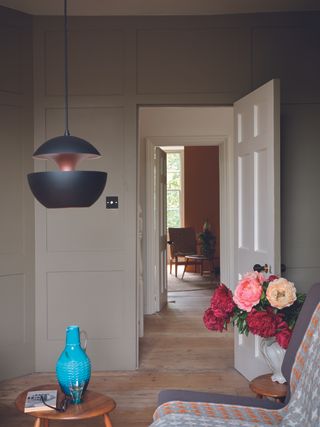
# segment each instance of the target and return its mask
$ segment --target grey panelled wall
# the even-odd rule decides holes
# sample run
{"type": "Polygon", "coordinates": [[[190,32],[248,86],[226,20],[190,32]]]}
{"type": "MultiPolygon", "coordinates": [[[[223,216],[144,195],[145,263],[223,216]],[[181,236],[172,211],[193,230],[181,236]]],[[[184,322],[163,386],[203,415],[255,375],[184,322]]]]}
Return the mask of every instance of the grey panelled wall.
{"type": "Polygon", "coordinates": [[[319,163],[320,157],[320,103],[312,103],[308,104],[291,104],[283,105],[281,118],[282,124],[282,200],[282,260],[287,266],[286,276],[296,282],[301,290],[308,290],[310,284],[319,281],[320,273],[319,263],[320,241],[319,223],[320,203],[319,191],[320,177],[319,163]]]}
{"type": "MultiPolygon", "coordinates": [[[[103,158],[95,163],[83,162],[83,168],[105,168],[109,174],[107,187],[98,203],[91,208],[78,211],[47,211],[36,204],[36,296],[36,370],[53,370],[55,361],[64,343],[64,328],[68,322],[76,322],[89,333],[88,351],[93,363],[93,369],[117,369],[134,368],[137,362],[136,303],[136,284],[137,136],[138,105],[228,105],[270,79],[280,78],[282,107],[282,262],[287,265],[287,276],[296,282],[298,287],[306,290],[320,275],[319,251],[320,247],[320,232],[316,222],[319,205],[315,184],[319,183],[320,171],[314,164],[319,148],[320,76],[320,13],[292,13],[194,17],[70,17],[70,128],[72,133],[87,138],[102,151],[103,158]],[[103,203],[106,195],[119,195],[119,210],[107,211],[103,203]]],[[[54,134],[63,132],[62,17],[34,17],[34,76],[35,80],[34,117],[35,147],[54,134]]],[[[33,269],[32,245],[28,245],[28,257],[16,259],[1,255],[1,286],[1,293],[19,309],[22,303],[20,274],[33,269]],[[5,261],[8,257],[15,266],[9,269],[5,261]],[[6,286],[8,280],[14,281],[14,285],[6,286]]],[[[2,33],[1,55],[8,58],[9,72],[0,68],[3,106],[15,106],[21,96],[11,92],[17,77],[16,57],[8,46],[16,41],[18,30],[14,25],[9,43],[2,33]]],[[[32,225],[25,229],[16,217],[15,239],[10,244],[7,236],[0,242],[3,255],[14,242],[24,241],[24,233],[33,233],[32,225]]],[[[2,214],[9,226],[0,229],[7,233],[21,205],[17,198],[9,213],[2,214]]],[[[6,140],[17,141],[16,130],[0,123],[6,140]]],[[[15,326],[24,322],[24,333],[33,334],[30,314],[24,319],[17,319],[15,326]]],[[[24,285],[29,314],[34,298],[32,286],[24,285]]],[[[14,163],[13,167],[25,173],[31,148],[21,165],[14,163]]],[[[32,59],[31,49],[25,49],[24,58],[32,59]]],[[[9,343],[12,334],[1,333],[9,343]]],[[[1,8],[1,19],[5,22],[6,12],[1,8]]],[[[19,114],[7,108],[7,116],[19,114]]],[[[31,367],[33,354],[30,350],[28,360],[31,367]]],[[[27,125],[25,135],[33,134],[27,125]]],[[[28,200],[22,203],[28,211],[28,200]]],[[[28,216],[22,215],[23,221],[29,221],[28,216]]],[[[23,73],[25,85],[28,74],[23,73]]],[[[45,167],[39,163],[37,169],[45,167]]],[[[30,123],[32,113],[29,107],[30,123]]]]}
{"type": "Polygon", "coordinates": [[[34,371],[34,320],[35,302],[34,279],[34,224],[33,199],[27,187],[26,174],[34,166],[30,154],[33,149],[33,99],[32,70],[32,18],[26,15],[4,9],[0,12],[0,145],[1,149],[0,168],[0,281],[0,380],[34,371]]]}

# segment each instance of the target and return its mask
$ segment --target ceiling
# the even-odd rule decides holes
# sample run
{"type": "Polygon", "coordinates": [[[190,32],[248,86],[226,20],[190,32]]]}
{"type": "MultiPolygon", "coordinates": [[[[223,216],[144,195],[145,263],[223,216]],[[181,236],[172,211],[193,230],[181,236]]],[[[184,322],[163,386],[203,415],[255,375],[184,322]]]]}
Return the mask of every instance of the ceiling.
{"type": "MultiPolygon", "coordinates": [[[[68,15],[90,16],[135,15],[207,15],[270,12],[297,11],[320,11],[320,0],[68,0],[68,15]]],[[[64,0],[0,0],[0,5],[4,6],[34,15],[63,15],[63,4],[64,0]]]]}

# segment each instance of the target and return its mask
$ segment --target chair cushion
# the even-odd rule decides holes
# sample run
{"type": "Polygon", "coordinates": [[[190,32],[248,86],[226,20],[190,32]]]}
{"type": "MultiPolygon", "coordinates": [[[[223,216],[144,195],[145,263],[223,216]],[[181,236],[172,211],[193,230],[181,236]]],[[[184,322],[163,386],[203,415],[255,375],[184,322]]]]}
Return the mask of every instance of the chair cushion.
{"type": "Polygon", "coordinates": [[[206,417],[209,418],[217,418],[227,420],[235,420],[253,422],[264,424],[269,426],[278,425],[282,419],[285,413],[285,409],[279,410],[273,410],[255,407],[250,407],[238,405],[196,402],[171,401],[164,404],[157,408],[153,416],[154,420],[172,414],[187,414],[206,417]]]}
{"type": "Polygon", "coordinates": [[[152,423],[150,427],[271,427],[266,424],[254,422],[234,420],[227,420],[216,418],[211,418],[186,414],[170,414],[158,419],[152,423]]]}
{"type": "Polygon", "coordinates": [[[233,405],[237,405],[257,407],[261,407],[267,409],[278,409],[282,408],[285,404],[272,400],[264,399],[260,399],[246,396],[228,395],[204,392],[185,390],[163,390],[159,393],[158,402],[158,406],[170,401],[200,402],[215,403],[221,403],[233,405]]]}

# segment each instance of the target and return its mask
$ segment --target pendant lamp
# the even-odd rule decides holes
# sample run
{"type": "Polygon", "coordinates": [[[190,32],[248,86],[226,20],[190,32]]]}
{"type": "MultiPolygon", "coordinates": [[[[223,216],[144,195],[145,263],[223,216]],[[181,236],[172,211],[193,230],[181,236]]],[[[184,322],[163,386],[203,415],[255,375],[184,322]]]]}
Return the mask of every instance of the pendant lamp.
{"type": "Polygon", "coordinates": [[[107,178],[107,173],[98,171],[76,171],[75,169],[79,162],[84,159],[93,159],[101,157],[99,151],[87,141],[81,138],[70,135],[68,120],[68,41],[67,0],[64,0],[64,55],[65,59],[64,70],[65,87],[64,100],[65,122],[65,130],[64,135],[52,138],[45,142],[34,152],[33,157],[36,159],[54,160],[57,164],[60,170],[56,171],[37,172],[28,174],[28,181],[32,192],[36,199],[47,208],[88,207],[95,203],[104,190],[107,178]]]}

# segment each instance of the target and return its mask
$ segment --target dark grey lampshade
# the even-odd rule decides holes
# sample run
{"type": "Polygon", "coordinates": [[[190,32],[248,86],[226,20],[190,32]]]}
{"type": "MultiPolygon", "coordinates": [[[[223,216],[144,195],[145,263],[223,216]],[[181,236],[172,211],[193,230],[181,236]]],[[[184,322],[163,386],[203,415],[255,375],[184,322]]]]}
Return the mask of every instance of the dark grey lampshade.
{"type": "Polygon", "coordinates": [[[50,171],[46,172],[37,172],[28,174],[28,179],[29,185],[33,194],[38,201],[47,208],[60,208],[83,207],[90,207],[100,197],[105,187],[107,179],[107,173],[98,171],[50,171]]]}
{"type": "Polygon", "coordinates": [[[101,156],[98,150],[91,144],[87,141],[81,138],[69,135],[63,135],[50,139],[44,143],[34,152],[33,157],[47,159],[53,158],[55,155],[64,153],[75,154],[85,158],[97,158],[101,156]]]}

